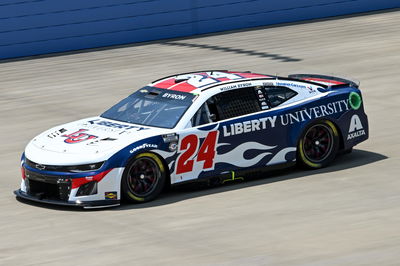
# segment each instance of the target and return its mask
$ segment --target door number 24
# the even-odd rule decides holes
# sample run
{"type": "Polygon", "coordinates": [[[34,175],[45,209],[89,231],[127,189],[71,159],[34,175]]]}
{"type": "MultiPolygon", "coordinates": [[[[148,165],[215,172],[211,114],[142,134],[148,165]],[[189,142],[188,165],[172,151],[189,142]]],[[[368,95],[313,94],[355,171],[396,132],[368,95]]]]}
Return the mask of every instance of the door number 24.
{"type": "Polygon", "coordinates": [[[216,153],[216,144],[218,135],[218,131],[212,131],[208,133],[203,142],[199,148],[199,139],[197,135],[191,134],[184,137],[181,141],[178,152],[182,153],[178,157],[177,161],[176,174],[181,174],[186,173],[192,171],[195,164],[203,162],[202,169],[213,169],[214,165],[214,160],[216,153]]]}

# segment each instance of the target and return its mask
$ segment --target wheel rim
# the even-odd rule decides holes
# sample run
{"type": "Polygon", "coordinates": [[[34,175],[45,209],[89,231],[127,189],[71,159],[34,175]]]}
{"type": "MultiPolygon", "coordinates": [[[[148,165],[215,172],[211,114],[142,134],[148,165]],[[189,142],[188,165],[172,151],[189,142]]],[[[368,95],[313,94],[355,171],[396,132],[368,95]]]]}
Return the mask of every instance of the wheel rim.
{"type": "Polygon", "coordinates": [[[315,125],[308,129],[305,135],[303,140],[304,144],[303,150],[306,157],[309,161],[317,163],[321,162],[327,158],[330,154],[333,146],[333,137],[332,130],[328,126],[324,125],[315,125]]]}
{"type": "Polygon", "coordinates": [[[128,187],[131,193],[132,193],[136,196],[143,197],[151,193],[155,188],[160,176],[160,172],[158,167],[152,159],[148,158],[139,158],[132,164],[129,170],[128,179],[128,187]]]}

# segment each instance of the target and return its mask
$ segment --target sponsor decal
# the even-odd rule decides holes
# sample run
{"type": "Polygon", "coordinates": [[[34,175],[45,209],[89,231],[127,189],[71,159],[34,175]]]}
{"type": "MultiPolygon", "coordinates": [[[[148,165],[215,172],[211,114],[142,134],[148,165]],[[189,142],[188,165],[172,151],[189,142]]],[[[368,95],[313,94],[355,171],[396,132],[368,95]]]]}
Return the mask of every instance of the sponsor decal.
{"type": "Polygon", "coordinates": [[[115,191],[111,191],[113,192],[105,192],[105,199],[117,199],[117,192],[115,191]]]}
{"type": "Polygon", "coordinates": [[[293,87],[298,88],[307,88],[307,86],[295,83],[289,82],[277,82],[276,85],[279,86],[293,87]]]}
{"type": "Polygon", "coordinates": [[[246,121],[238,123],[230,124],[228,128],[228,126],[223,126],[223,133],[224,137],[236,135],[244,133],[248,133],[250,132],[262,130],[268,128],[266,127],[274,128],[276,123],[277,117],[278,116],[275,116],[271,117],[267,117],[259,119],[255,119],[250,121],[246,121]]]}
{"type": "Polygon", "coordinates": [[[312,86],[306,86],[306,87],[308,90],[309,94],[313,94],[317,92],[316,91],[312,86]]]}
{"type": "Polygon", "coordinates": [[[258,119],[230,124],[230,125],[223,126],[223,133],[224,137],[257,131],[262,130],[269,128],[274,128],[278,124],[282,126],[292,125],[292,124],[327,116],[340,112],[349,110],[349,105],[348,100],[341,100],[330,103],[313,107],[307,109],[303,109],[298,111],[277,116],[266,117],[258,119]]]}
{"type": "Polygon", "coordinates": [[[176,151],[177,149],[178,143],[176,142],[171,142],[168,147],[170,151],[176,151]]]}
{"type": "Polygon", "coordinates": [[[167,143],[169,142],[178,141],[178,135],[175,133],[171,133],[163,135],[162,134],[163,141],[167,143]]]}
{"type": "Polygon", "coordinates": [[[49,138],[54,138],[67,131],[66,129],[62,128],[61,129],[51,133],[47,135],[49,138]]]}
{"type": "Polygon", "coordinates": [[[132,125],[127,125],[114,122],[107,121],[105,120],[95,119],[93,120],[89,120],[88,123],[92,125],[99,125],[108,127],[112,128],[123,129],[129,130],[130,129],[135,129],[138,131],[149,129],[144,127],[132,125]]]}
{"type": "Polygon", "coordinates": [[[362,136],[366,134],[361,122],[361,121],[358,115],[357,116],[356,114],[351,117],[349,129],[349,133],[347,137],[347,141],[348,140],[362,136]]]}
{"type": "Polygon", "coordinates": [[[151,148],[151,149],[156,148],[158,148],[158,145],[154,144],[149,144],[145,143],[130,150],[130,153],[134,153],[135,152],[142,149],[146,149],[151,148]]]}
{"type": "Polygon", "coordinates": [[[289,82],[277,82],[277,86],[293,87],[296,88],[307,89],[307,90],[309,94],[313,94],[317,92],[316,91],[311,85],[305,85],[289,82]]]}
{"type": "Polygon", "coordinates": [[[263,84],[262,82],[263,86],[274,86],[274,83],[272,82],[263,82],[263,84]]]}
{"type": "Polygon", "coordinates": [[[87,129],[81,129],[77,131],[69,134],[60,135],[62,136],[60,137],[64,137],[68,138],[64,140],[65,143],[72,144],[79,143],[88,140],[90,140],[98,138],[97,136],[85,133],[83,133],[89,130],[87,129]]]}

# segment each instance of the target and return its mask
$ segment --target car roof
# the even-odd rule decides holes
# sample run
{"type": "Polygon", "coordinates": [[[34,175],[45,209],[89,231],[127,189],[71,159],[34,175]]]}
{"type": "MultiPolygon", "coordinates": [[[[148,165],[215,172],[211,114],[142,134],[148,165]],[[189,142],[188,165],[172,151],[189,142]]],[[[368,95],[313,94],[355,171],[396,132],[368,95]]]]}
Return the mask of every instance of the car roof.
{"type": "Polygon", "coordinates": [[[252,73],[248,71],[244,72],[237,71],[217,70],[208,70],[204,71],[199,71],[179,74],[162,78],[151,83],[148,85],[157,88],[190,93],[200,93],[207,88],[227,83],[243,81],[255,79],[273,78],[273,76],[265,75],[264,74],[252,73]]]}

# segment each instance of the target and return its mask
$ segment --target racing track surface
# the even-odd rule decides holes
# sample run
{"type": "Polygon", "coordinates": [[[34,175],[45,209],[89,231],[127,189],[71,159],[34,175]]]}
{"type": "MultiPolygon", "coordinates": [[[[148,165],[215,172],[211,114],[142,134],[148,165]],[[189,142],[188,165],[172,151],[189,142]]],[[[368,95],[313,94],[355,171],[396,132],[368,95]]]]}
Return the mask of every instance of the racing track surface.
{"type": "Polygon", "coordinates": [[[28,60],[4,62],[0,64],[0,139],[1,143],[0,166],[0,265],[179,265],[400,265],[400,166],[399,159],[400,111],[400,10],[387,12],[300,24],[261,28],[245,31],[152,43],[28,60]],[[127,205],[101,211],[82,211],[65,208],[51,208],[36,204],[25,204],[16,200],[12,192],[20,183],[19,156],[29,139],[51,126],[84,117],[98,114],[139,87],[159,77],[170,74],[200,69],[223,69],[246,70],[271,74],[304,71],[345,74],[360,80],[367,112],[370,120],[370,140],[356,147],[352,154],[341,157],[329,168],[316,171],[291,170],[272,175],[272,177],[206,189],[187,188],[165,194],[155,202],[139,205],[127,205]]]}

